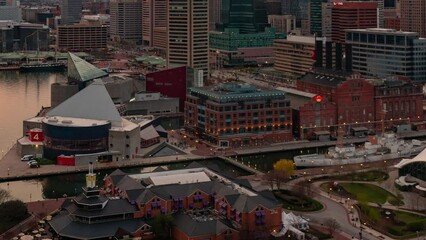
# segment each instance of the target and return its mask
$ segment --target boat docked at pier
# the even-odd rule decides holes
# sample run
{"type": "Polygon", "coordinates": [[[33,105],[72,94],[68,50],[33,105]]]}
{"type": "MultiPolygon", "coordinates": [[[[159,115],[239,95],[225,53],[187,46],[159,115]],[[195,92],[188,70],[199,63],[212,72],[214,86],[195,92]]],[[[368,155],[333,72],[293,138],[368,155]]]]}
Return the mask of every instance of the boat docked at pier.
{"type": "Polygon", "coordinates": [[[22,64],[19,68],[20,71],[23,72],[28,72],[47,71],[63,71],[65,68],[65,63],[61,62],[48,62],[44,63],[34,63],[22,64]]]}
{"type": "Polygon", "coordinates": [[[363,146],[357,147],[354,145],[349,145],[330,147],[326,154],[318,154],[300,155],[294,157],[294,162],[297,167],[316,167],[340,165],[363,163],[388,160],[404,157],[410,157],[416,155],[426,148],[426,142],[417,140],[411,140],[407,141],[400,139],[398,139],[395,133],[385,133],[382,137],[373,136],[369,136],[369,141],[365,142],[363,146]]]}

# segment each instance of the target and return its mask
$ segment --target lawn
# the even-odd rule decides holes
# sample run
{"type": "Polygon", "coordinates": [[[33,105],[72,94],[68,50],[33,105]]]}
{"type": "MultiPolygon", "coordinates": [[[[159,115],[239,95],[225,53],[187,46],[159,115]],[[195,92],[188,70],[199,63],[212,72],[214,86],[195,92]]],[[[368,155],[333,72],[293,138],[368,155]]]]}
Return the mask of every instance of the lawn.
{"type": "Polygon", "coordinates": [[[366,203],[368,202],[372,203],[383,204],[387,202],[393,205],[401,205],[403,202],[394,195],[383,189],[375,185],[366,183],[340,183],[336,186],[331,182],[327,182],[320,186],[323,191],[330,193],[330,188],[332,194],[337,195],[343,198],[352,198],[357,200],[357,201],[366,203]]]}
{"type": "Polygon", "coordinates": [[[375,185],[370,184],[358,183],[340,183],[339,185],[347,192],[354,196],[360,202],[369,202],[374,203],[383,204],[387,202],[393,205],[401,205],[401,201],[394,195],[383,189],[375,185]]]}
{"type": "Polygon", "coordinates": [[[405,212],[381,209],[374,207],[363,205],[359,205],[362,213],[363,220],[373,226],[377,229],[387,234],[399,237],[414,237],[417,235],[417,231],[423,235],[426,231],[426,218],[423,216],[405,212]],[[390,213],[390,217],[387,217],[384,211],[390,213]]]}
{"type": "Polygon", "coordinates": [[[388,179],[389,175],[387,173],[380,171],[376,170],[373,170],[369,171],[353,173],[331,176],[326,176],[318,178],[318,180],[327,179],[337,180],[344,181],[372,181],[370,182],[382,181],[388,179]]]}
{"type": "Polygon", "coordinates": [[[277,199],[278,200],[282,203],[283,207],[283,208],[291,210],[308,212],[309,211],[317,211],[322,209],[323,207],[321,203],[311,198],[297,194],[291,191],[284,190],[280,190],[278,191],[273,191],[273,193],[277,199]]]}

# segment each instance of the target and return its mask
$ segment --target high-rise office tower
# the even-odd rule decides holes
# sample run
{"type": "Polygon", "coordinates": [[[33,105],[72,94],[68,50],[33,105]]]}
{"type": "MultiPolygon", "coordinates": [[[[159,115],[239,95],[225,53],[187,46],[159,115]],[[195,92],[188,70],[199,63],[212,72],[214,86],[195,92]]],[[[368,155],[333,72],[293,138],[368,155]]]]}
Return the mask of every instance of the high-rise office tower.
{"type": "Polygon", "coordinates": [[[265,3],[267,11],[267,15],[281,15],[281,8],[282,10],[281,4],[281,0],[265,0],[265,3]]]}
{"type": "Polygon", "coordinates": [[[158,49],[161,49],[164,54],[166,53],[167,45],[167,0],[152,0],[152,6],[154,14],[152,18],[153,20],[153,39],[152,37],[153,42],[152,46],[158,49]]]}
{"type": "Polygon", "coordinates": [[[396,0],[384,0],[384,8],[396,8],[396,0]]]}
{"type": "Polygon", "coordinates": [[[332,2],[323,4],[323,10],[322,14],[323,22],[322,28],[323,34],[329,40],[334,42],[345,43],[345,29],[377,28],[378,16],[378,2],[357,2],[353,1],[351,2],[332,2]]]}
{"type": "Polygon", "coordinates": [[[310,30],[312,34],[316,34],[318,36],[322,36],[322,4],[328,2],[328,0],[311,0],[309,4],[309,14],[310,26],[310,30]]]}
{"type": "Polygon", "coordinates": [[[421,37],[426,37],[426,0],[400,0],[401,22],[401,30],[406,31],[414,32],[418,32],[421,37]]]}
{"type": "Polygon", "coordinates": [[[220,23],[221,21],[221,20],[222,0],[209,0],[209,30],[212,31],[216,30],[216,24],[220,23]]]}
{"type": "Polygon", "coordinates": [[[82,9],[82,0],[62,0],[61,3],[61,24],[71,24],[80,22],[82,9]]]}
{"type": "Polygon", "coordinates": [[[264,32],[265,28],[269,26],[265,4],[263,0],[222,0],[222,10],[221,14],[222,18],[222,21],[219,27],[219,31],[224,31],[225,28],[238,28],[241,34],[264,32]]]}
{"type": "Polygon", "coordinates": [[[154,3],[153,5],[154,0],[142,0],[142,44],[145,46],[152,46],[153,42],[153,17],[154,13],[153,8],[154,3]]]}
{"type": "Polygon", "coordinates": [[[282,11],[282,15],[292,15],[296,16],[296,27],[298,28],[302,28],[302,24],[303,25],[307,23],[304,22],[308,22],[309,16],[309,0],[282,0],[281,3],[282,11]]]}
{"type": "Polygon", "coordinates": [[[126,42],[136,44],[141,44],[142,40],[142,2],[139,0],[111,0],[110,5],[110,33],[111,39],[115,42],[126,42]]]}
{"type": "MultiPolygon", "coordinates": [[[[168,22],[167,26],[168,34],[167,63],[169,67],[173,65],[185,65],[193,68],[196,70],[202,70],[202,75],[203,79],[207,79],[209,67],[209,34],[208,29],[209,21],[208,0],[168,0],[167,12],[168,10],[168,22]]],[[[197,73],[201,75],[201,71],[197,73]]]]}

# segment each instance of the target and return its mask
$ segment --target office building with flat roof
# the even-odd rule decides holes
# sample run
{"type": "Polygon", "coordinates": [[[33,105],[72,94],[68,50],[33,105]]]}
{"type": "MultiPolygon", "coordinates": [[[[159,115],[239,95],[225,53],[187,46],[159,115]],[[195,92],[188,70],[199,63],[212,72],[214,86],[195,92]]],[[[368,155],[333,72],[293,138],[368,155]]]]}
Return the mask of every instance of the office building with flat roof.
{"type": "Polygon", "coordinates": [[[79,22],[81,18],[82,8],[82,0],[62,0],[61,3],[61,24],[68,24],[77,23],[79,22]]]}
{"type": "Polygon", "coordinates": [[[142,44],[142,2],[138,0],[111,0],[110,5],[110,25],[110,33],[112,41],[117,42],[126,42],[134,44],[142,44]]]}
{"type": "Polygon", "coordinates": [[[426,37],[426,1],[422,0],[399,0],[400,7],[401,25],[401,30],[405,31],[414,32],[418,32],[421,37],[426,37]]]}
{"type": "Polygon", "coordinates": [[[268,21],[266,8],[265,4],[263,0],[222,0],[221,22],[218,26],[218,31],[223,31],[227,28],[238,28],[242,34],[251,33],[262,32],[266,29],[264,28],[269,26],[268,21]]]}
{"type": "Polygon", "coordinates": [[[198,88],[190,88],[185,104],[185,128],[192,134],[208,141],[221,147],[228,147],[253,146],[276,142],[289,141],[292,139],[290,102],[285,97],[285,92],[276,90],[271,90],[259,89],[253,86],[234,83],[226,83],[218,86],[198,88]]]}
{"type": "Polygon", "coordinates": [[[217,66],[234,66],[266,64],[272,64],[274,60],[273,50],[272,46],[275,39],[285,39],[286,34],[282,33],[278,33],[272,28],[266,28],[264,32],[253,33],[249,34],[241,34],[239,29],[232,28],[234,29],[227,29],[223,32],[210,32],[210,56],[214,57],[209,61],[217,66]]]}
{"type": "Polygon", "coordinates": [[[58,50],[63,51],[89,51],[93,49],[99,50],[107,48],[108,36],[108,27],[103,25],[94,23],[92,24],[87,23],[83,24],[66,25],[62,25],[58,26],[57,33],[57,39],[56,46],[58,50]]]}
{"type": "Polygon", "coordinates": [[[405,76],[416,82],[426,82],[426,39],[420,38],[418,33],[398,31],[391,29],[383,29],[374,28],[370,29],[352,29],[346,30],[346,45],[352,49],[352,70],[368,76],[386,77],[390,75],[398,75],[405,76]]]}
{"type": "Polygon", "coordinates": [[[167,59],[167,64],[169,67],[174,66],[188,66],[197,70],[200,77],[207,79],[209,68],[209,23],[208,0],[169,0],[167,8],[167,24],[168,36],[167,59]]]}
{"type": "Polygon", "coordinates": [[[345,29],[351,29],[374,28],[378,26],[378,2],[356,2],[353,1],[349,2],[332,2],[323,4],[322,15],[323,22],[322,27],[323,32],[322,36],[327,37],[328,41],[343,43],[345,42],[345,29]]]}

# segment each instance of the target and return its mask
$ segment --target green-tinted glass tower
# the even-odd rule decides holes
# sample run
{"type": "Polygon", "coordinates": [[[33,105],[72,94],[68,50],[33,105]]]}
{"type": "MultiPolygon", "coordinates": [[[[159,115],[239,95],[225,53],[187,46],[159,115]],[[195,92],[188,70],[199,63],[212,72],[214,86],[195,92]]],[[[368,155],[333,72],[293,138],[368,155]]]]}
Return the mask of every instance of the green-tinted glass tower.
{"type": "Polygon", "coordinates": [[[222,22],[218,26],[218,31],[224,31],[225,28],[235,28],[239,29],[241,34],[262,32],[266,29],[264,28],[269,26],[268,22],[266,6],[263,0],[222,0],[222,10],[221,14],[222,18],[222,22]]]}
{"type": "Polygon", "coordinates": [[[312,34],[315,34],[320,37],[322,36],[322,3],[325,3],[329,1],[325,0],[311,0],[309,5],[310,23],[310,29],[312,34]]]}

